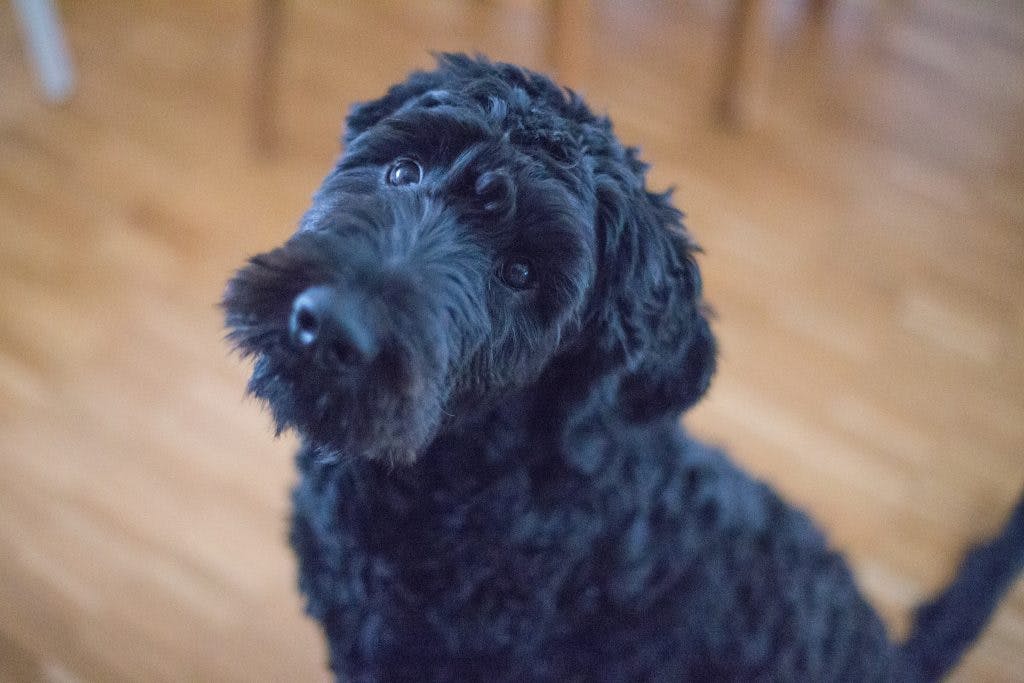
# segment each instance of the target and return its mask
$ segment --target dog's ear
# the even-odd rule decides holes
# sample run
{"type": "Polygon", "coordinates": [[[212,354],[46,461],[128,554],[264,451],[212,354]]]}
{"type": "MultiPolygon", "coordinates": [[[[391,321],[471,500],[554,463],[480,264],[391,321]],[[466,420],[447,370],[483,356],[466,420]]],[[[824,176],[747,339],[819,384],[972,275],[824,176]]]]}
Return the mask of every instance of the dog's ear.
{"type": "Polygon", "coordinates": [[[604,171],[597,169],[597,235],[603,250],[598,285],[598,337],[606,355],[621,372],[618,395],[624,413],[635,420],[647,420],[672,412],[680,412],[692,406],[706,392],[716,365],[716,343],[707,319],[708,311],[703,301],[700,272],[693,256],[697,248],[683,227],[681,213],[671,205],[670,193],[656,194],[647,191],[644,184],[645,166],[636,158],[635,150],[628,150],[625,158],[604,171]]]}

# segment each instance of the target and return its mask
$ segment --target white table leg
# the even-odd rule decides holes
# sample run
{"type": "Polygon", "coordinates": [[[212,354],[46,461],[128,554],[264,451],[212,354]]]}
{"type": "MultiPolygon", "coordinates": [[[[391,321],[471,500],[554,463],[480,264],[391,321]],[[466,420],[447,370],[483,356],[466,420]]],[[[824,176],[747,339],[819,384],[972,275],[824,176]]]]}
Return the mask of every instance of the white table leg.
{"type": "Polygon", "coordinates": [[[70,95],[74,86],[74,74],[59,16],[52,0],[14,0],[13,4],[19,19],[30,57],[33,62],[43,93],[49,101],[58,102],[66,100],[70,95]]]}

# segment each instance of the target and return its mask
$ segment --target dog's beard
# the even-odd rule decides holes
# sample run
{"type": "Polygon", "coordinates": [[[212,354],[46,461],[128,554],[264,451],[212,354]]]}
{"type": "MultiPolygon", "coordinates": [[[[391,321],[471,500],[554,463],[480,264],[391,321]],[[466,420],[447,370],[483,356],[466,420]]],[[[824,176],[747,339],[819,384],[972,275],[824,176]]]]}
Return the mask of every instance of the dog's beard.
{"type": "Polygon", "coordinates": [[[414,374],[403,368],[391,368],[387,371],[358,378],[349,377],[317,359],[296,358],[288,354],[263,352],[256,359],[248,391],[269,406],[279,433],[290,428],[295,430],[303,440],[317,449],[322,458],[333,460],[356,457],[400,463],[411,463],[436,431],[442,413],[440,401],[442,378],[414,374]]]}
{"type": "Polygon", "coordinates": [[[223,302],[229,329],[228,337],[242,355],[255,363],[247,391],[267,405],[275,421],[278,434],[291,428],[321,454],[321,459],[338,460],[356,457],[400,463],[410,463],[437,432],[448,395],[449,359],[441,356],[447,346],[441,338],[440,327],[421,302],[389,307],[390,322],[402,332],[389,335],[371,366],[354,370],[336,362],[329,353],[298,350],[288,335],[288,316],[295,297],[310,286],[329,281],[330,265],[323,262],[331,253],[320,244],[308,250],[299,241],[255,258],[230,281],[223,302]]]}

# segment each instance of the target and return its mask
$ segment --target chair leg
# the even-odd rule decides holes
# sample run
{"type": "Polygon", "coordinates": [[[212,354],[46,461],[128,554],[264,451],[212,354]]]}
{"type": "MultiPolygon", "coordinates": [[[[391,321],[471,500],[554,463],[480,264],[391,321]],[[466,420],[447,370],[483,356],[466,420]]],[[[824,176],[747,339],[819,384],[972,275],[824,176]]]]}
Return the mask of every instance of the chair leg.
{"type": "Polygon", "coordinates": [[[277,146],[279,134],[278,119],[278,94],[280,57],[284,23],[284,0],[256,0],[256,43],[253,86],[254,142],[257,152],[262,155],[269,156],[277,146]]]}
{"type": "Polygon", "coordinates": [[[28,52],[32,61],[44,96],[51,102],[62,102],[70,96],[74,87],[74,73],[60,19],[52,0],[15,0],[14,5],[26,42],[28,52]]]}
{"type": "Polygon", "coordinates": [[[719,119],[723,125],[739,130],[756,128],[761,122],[765,105],[769,54],[766,0],[735,0],[734,9],[730,23],[723,66],[718,108],[719,119]]]}
{"type": "Polygon", "coordinates": [[[591,60],[590,48],[592,37],[593,8],[591,0],[547,0],[545,5],[547,29],[546,60],[561,84],[580,89],[586,82],[591,60]]]}
{"type": "Polygon", "coordinates": [[[833,4],[832,0],[810,0],[808,6],[808,18],[814,24],[823,24],[828,20],[829,16],[833,9],[833,4]]]}

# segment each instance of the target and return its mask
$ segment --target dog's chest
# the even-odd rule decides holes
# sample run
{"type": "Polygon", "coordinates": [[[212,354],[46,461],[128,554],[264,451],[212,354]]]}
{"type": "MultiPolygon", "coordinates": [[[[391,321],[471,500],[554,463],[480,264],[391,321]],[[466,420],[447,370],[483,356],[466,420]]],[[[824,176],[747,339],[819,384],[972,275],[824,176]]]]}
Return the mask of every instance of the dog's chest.
{"type": "Polygon", "coordinates": [[[428,467],[399,471],[366,467],[343,473],[307,470],[296,490],[293,538],[305,583],[332,584],[333,605],[324,605],[362,620],[368,610],[392,615],[388,622],[409,624],[402,615],[446,625],[463,637],[489,639],[496,643],[525,636],[517,630],[528,627],[530,617],[565,608],[569,599],[578,614],[596,609],[595,574],[605,571],[600,550],[606,527],[593,502],[582,496],[558,495],[558,472],[539,473],[527,467],[499,465],[472,470],[458,466],[453,457],[452,467],[428,467]],[[510,623],[510,613],[526,617],[510,623]]]}

